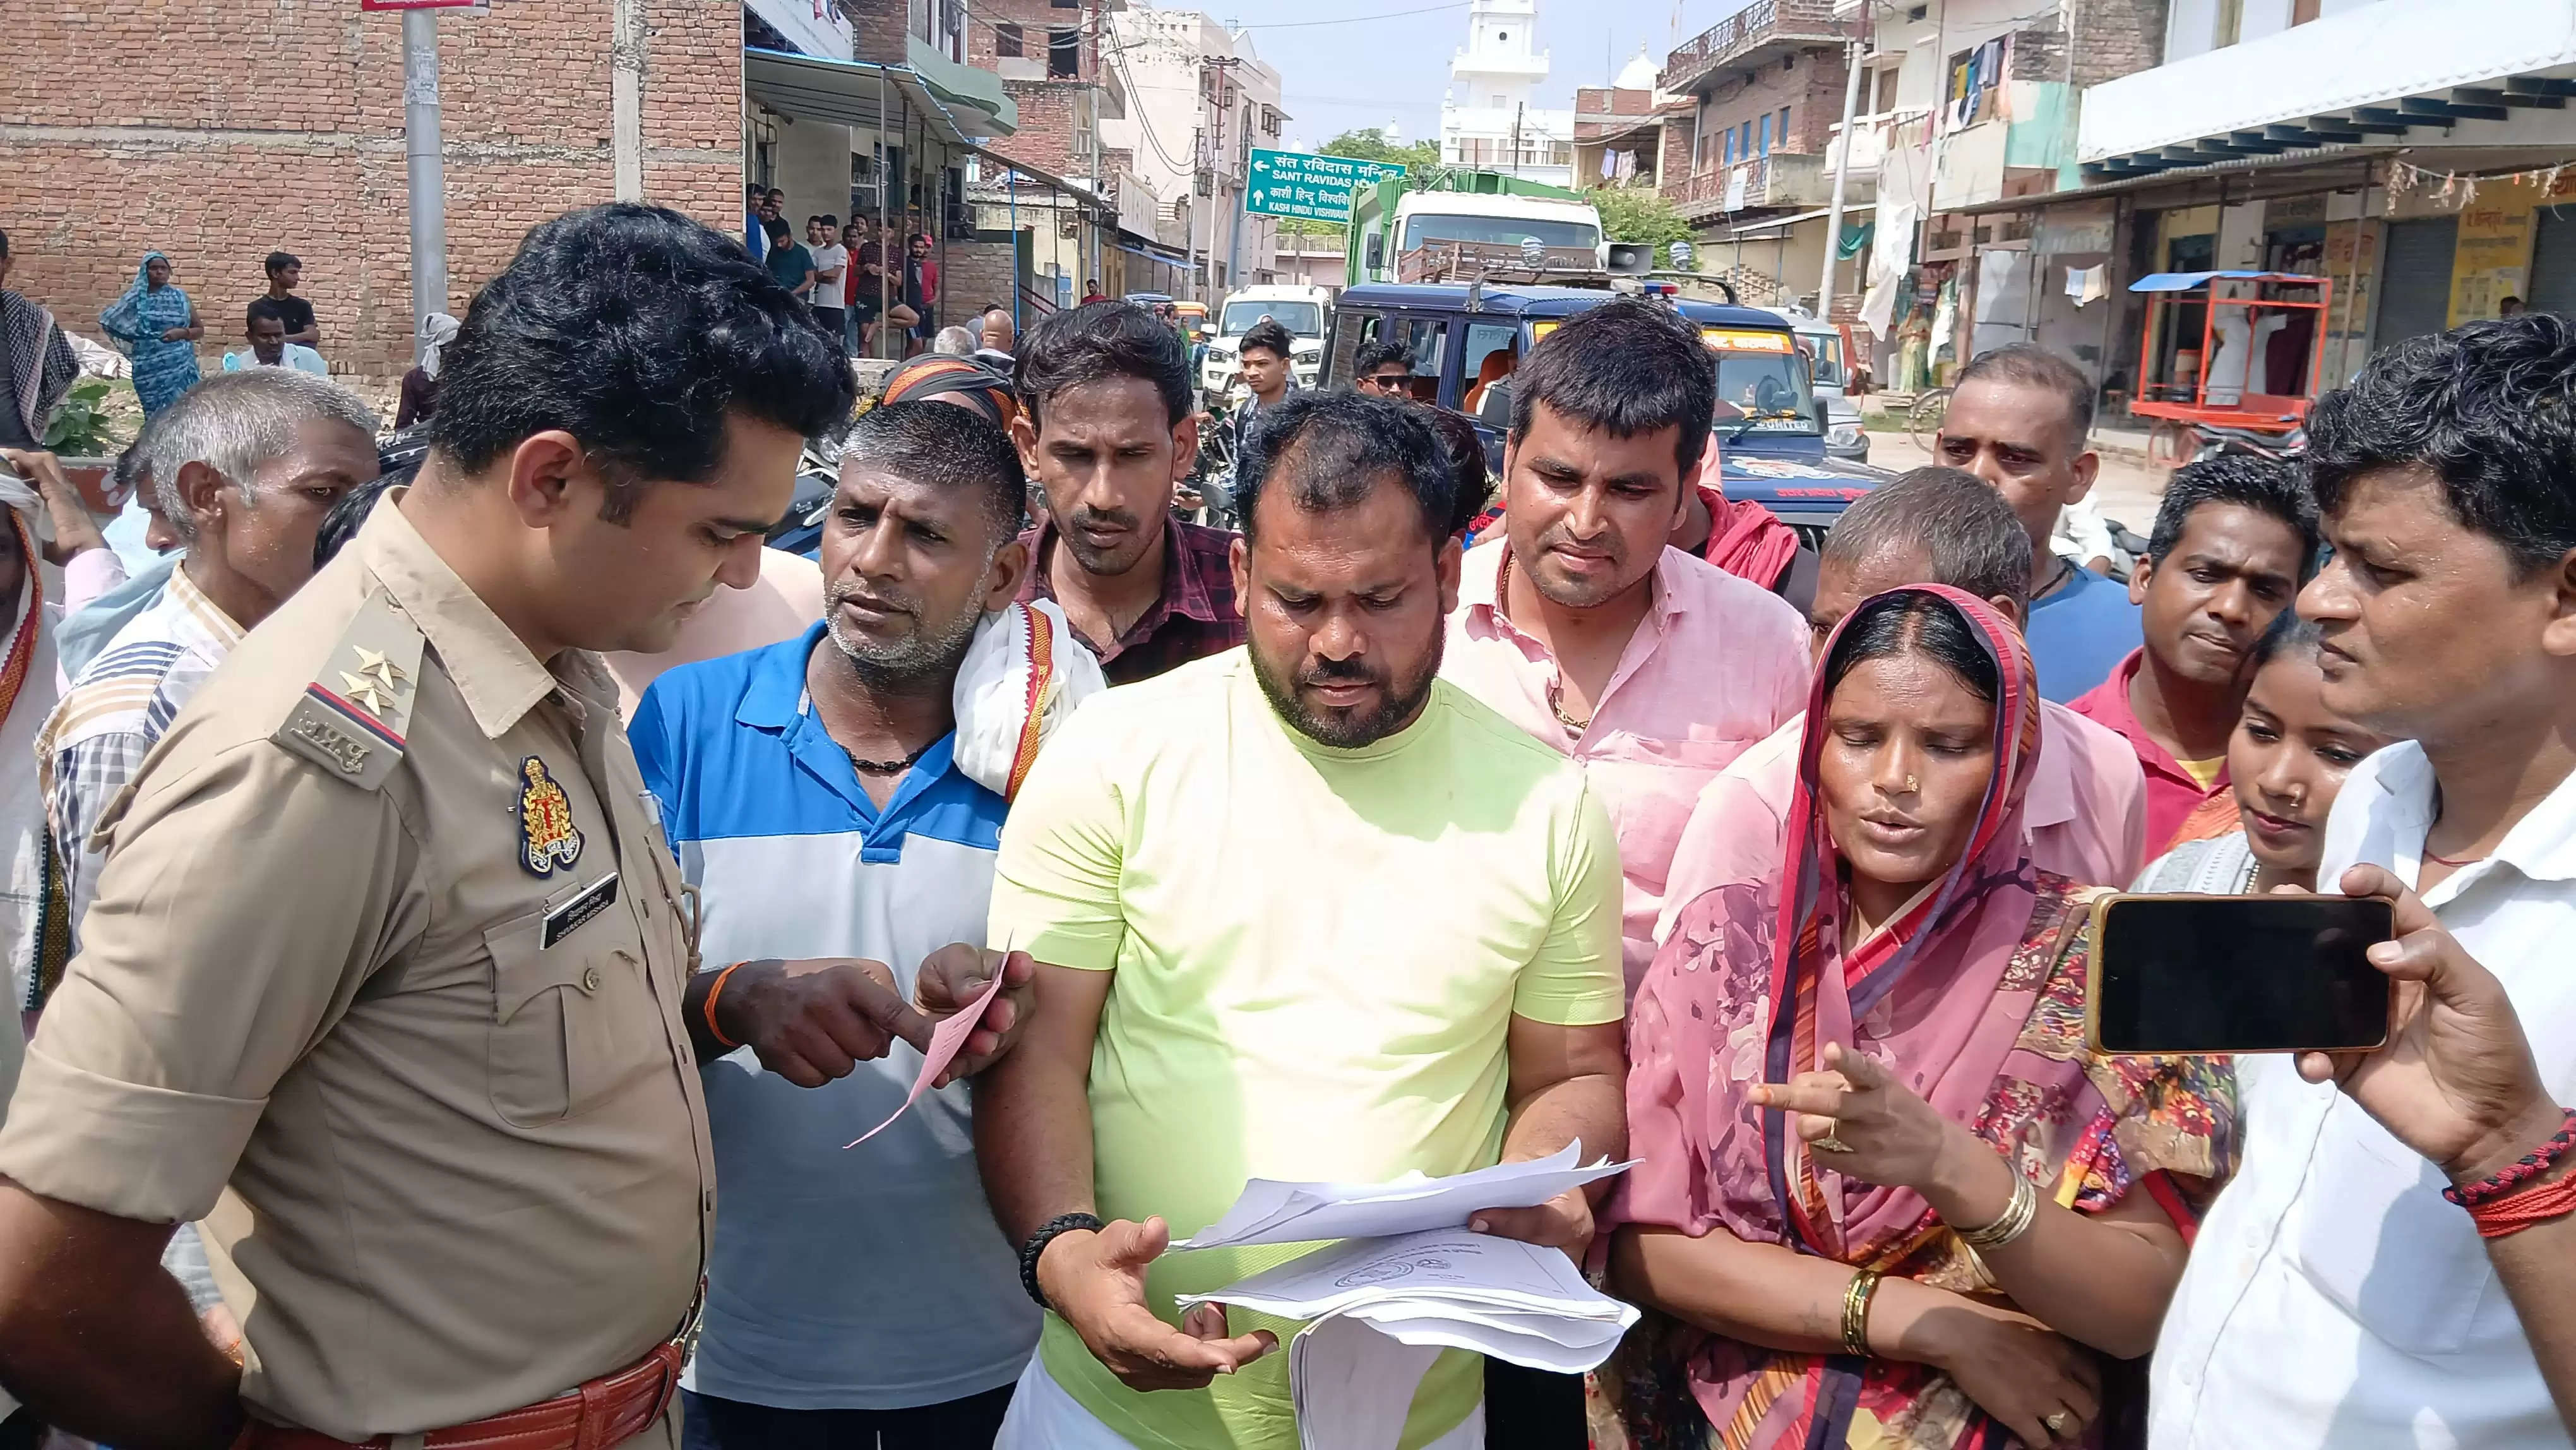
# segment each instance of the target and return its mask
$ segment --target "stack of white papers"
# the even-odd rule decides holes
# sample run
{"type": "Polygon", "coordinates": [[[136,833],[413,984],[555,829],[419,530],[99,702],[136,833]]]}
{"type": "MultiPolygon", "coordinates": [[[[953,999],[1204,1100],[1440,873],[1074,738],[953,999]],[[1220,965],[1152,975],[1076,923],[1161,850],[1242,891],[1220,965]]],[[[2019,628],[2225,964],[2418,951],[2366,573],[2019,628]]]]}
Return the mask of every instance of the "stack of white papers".
{"type": "Polygon", "coordinates": [[[1631,1163],[1579,1165],[1579,1141],[1546,1159],[1517,1162],[1438,1179],[1415,1174],[1388,1184],[1366,1185],[1250,1180],[1236,1203],[1218,1221],[1170,1247],[1179,1250],[1391,1236],[1431,1229],[1464,1227],[1477,1210],[1537,1206],[1568,1190],[1624,1171],[1631,1163]]]}
{"type": "Polygon", "coordinates": [[[1181,1297],[1183,1307],[1207,1301],[1297,1321],[1344,1315],[1368,1324],[1402,1344],[1462,1347],[1538,1369],[1577,1374],[1603,1361],[1638,1311],[1591,1288],[1562,1250],[1458,1230],[1435,1230],[1390,1238],[1352,1240],[1320,1249],[1216,1292],[1181,1297]]]}
{"type": "Polygon", "coordinates": [[[1637,1310],[1593,1290],[1562,1250],[1467,1231],[1464,1224],[1481,1209],[1535,1206],[1567,1190],[1623,1170],[1629,1164],[1578,1166],[1579,1144],[1552,1157],[1439,1179],[1412,1178],[1385,1185],[1294,1184],[1254,1179],[1226,1216],[1174,1249],[1343,1239],[1217,1291],[1180,1298],[1183,1308],[1208,1301],[1287,1319],[1311,1321],[1288,1346],[1292,1398],[1305,1450],[1395,1450],[1417,1385],[1442,1346],[1462,1348],[1538,1369],[1577,1374],[1601,1364],[1638,1317],[1637,1310]]]}

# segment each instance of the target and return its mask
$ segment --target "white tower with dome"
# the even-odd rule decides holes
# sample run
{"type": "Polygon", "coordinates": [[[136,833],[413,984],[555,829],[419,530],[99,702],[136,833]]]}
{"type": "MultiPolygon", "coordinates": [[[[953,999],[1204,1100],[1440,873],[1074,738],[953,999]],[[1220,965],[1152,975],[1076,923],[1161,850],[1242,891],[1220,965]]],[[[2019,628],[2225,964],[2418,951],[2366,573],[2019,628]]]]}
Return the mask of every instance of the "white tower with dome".
{"type": "Polygon", "coordinates": [[[1536,0],[1471,0],[1467,44],[1455,53],[1441,115],[1441,153],[1445,164],[1510,173],[1531,180],[1571,186],[1573,111],[1538,108],[1534,95],[1549,73],[1549,55],[1535,46],[1536,0]]]}

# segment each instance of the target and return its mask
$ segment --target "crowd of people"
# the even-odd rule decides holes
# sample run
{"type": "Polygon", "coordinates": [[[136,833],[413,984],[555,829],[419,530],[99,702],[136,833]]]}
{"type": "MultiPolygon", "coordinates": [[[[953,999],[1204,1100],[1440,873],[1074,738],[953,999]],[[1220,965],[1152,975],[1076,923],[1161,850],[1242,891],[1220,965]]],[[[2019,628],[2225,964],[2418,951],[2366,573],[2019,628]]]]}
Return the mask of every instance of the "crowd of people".
{"type": "MultiPolygon", "coordinates": [[[[807,217],[801,244],[783,213],[786,199],[782,189],[746,185],[744,246],[790,293],[805,302],[828,331],[841,338],[848,355],[909,358],[934,349],[940,337],[941,271],[929,233],[918,229],[907,232],[894,222],[853,213],[845,223],[828,212],[807,217]],[[881,351],[880,332],[891,328],[881,351]]],[[[974,313],[980,330],[997,311],[1008,321],[1009,310],[988,302],[974,313]]]]}
{"type": "MultiPolygon", "coordinates": [[[[1400,351],[1362,355],[1351,388],[1296,389],[1284,347],[1244,338],[1254,402],[1225,419],[1238,532],[1181,518],[1205,425],[1183,336],[1145,307],[1102,300],[925,350],[859,405],[847,280],[869,238],[754,247],[663,210],[614,204],[541,225],[437,346],[427,457],[392,482],[355,395],[292,365],[228,371],[166,397],[122,462],[162,558],[129,568],[46,454],[2,445],[0,730],[17,743],[2,910],[32,1040],[0,1034],[0,1389],[23,1404],[0,1445],[51,1433],[125,1448],[439,1445],[1274,1450],[1299,1444],[1283,1320],[1178,1303],[1293,1257],[1299,1246],[1173,1250],[1258,1178],[1362,1184],[1580,1151],[1636,1161],[1626,1173],[1469,1227],[1562,1251],[1644,1319],[1589,1377],[1440,1352],[1413,1395],[1403,1448],[2565,1447],[2576,1416],[2576,999],[2546,949],[2576,915],[2576,325],[2530,313],[2396,345],[2314,407],[2306,456],[2178,469],[2125,589],[2052,542],[2092,482],[2090,384],[2064,358],[2007,347],[1962,371],[1934,464],[1858,498],[1818,544],[1717,488],[1714,374],[1695,328],[1655,300],[1609,299],[1554,328],[1516,367],[1498,477],[1466,420],[1410,398],[1400,351]],[[2369,955],[2397,984],[2385,1048],[2269,1057],[2107,1057],[2088,1046],[2092,904],[2124,888],[2231,895],[2310,889],[2389,898],[2399,934],[2369,955]],[[809,438],[842,440],[814,560],[769,548],[809,438]],[[934,1032],[960,1050],[923,1083],[934,1032]]],[[[182,294],[138,325],[193,326],[182,294]]]]}

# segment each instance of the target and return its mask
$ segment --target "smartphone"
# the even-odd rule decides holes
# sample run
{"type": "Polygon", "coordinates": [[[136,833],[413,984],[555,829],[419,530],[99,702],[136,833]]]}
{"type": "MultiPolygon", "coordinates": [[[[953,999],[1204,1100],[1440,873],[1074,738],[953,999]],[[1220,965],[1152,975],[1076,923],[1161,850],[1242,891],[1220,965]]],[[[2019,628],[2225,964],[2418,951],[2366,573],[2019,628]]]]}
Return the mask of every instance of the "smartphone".
{"type": "Polygon", "coordinates": [[[2394,937],[2393,904],[2384,898],[2322,895],[2213,896],[2124,894],[2102,898],[2094,908],[2087,1029],[2092,1049],[2105,1054],[2219,1054],[2376,1049],[2386,1041],[2390,980],[2364,956],[2369,945],[2394,937]]]}

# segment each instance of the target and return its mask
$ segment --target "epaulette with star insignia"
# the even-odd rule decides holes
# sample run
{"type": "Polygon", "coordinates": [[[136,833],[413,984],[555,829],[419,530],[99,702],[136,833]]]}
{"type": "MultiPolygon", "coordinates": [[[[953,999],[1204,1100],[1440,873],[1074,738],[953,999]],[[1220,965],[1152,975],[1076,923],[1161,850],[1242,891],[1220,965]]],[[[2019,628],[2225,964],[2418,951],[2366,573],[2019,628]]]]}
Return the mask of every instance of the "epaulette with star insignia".
{"type": "Polygon", "coordinates": [[[365,790],[379,787],[404,755],[405,735],[413,709],[424,640],[418,629],[383,594],[372,594],[356,612],[323,667],[303,691],[273,741],[327,768],[336,776],[365,790]]]}

